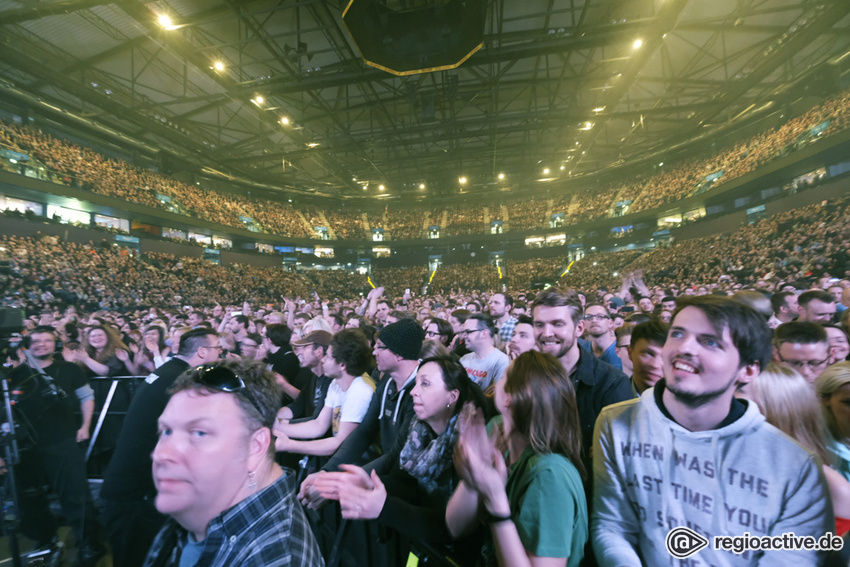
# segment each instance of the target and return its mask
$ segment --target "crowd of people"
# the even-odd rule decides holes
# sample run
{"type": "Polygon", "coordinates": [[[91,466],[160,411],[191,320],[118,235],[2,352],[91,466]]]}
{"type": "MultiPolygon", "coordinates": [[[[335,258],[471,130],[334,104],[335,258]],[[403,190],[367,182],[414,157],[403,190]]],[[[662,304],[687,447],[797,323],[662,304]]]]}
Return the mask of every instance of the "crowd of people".
{"type": "MultiPolygon", "coordinates": [[[[718,564],[849,565],[842,537],[850,534],[850,241],[850,195],[784,212],[714,235],[637,250],[589,253],[572,263],[565,255],[392,268],[319,270],[215,264],[202,259],[133,251],[106,241],[77,244],[54,236],[0,236],[0,303],[23,313],[21,329],[4,349],[22,447],[20,463],[0,462],[0,475],[17,472],[20,510],[3,506],[8,519],[20,511],[20,530],[41,550],[56,551],[58,525],[43,490],[49,485],[75,538],[77,565],[94,566],[108,552],[115,566],[386,566],[423,563],[516,567],[718,564]],[[92,378],[141,377],[116,438],[97,500],[90,493],[81,444],[90,441],[97,404],[92,378]],[[819,547],[790,546],[787,534],[819,540],[819,547]],[[705,544],[685,550],[682,540],[705,544]]],[[[26,126],[0,122],[0,146],[21,154],[12,171],[221,225],[301,238],[315,238],[313,227],[326,225],[342,240],[368,239],[377,227],[394,240],[422,238],[433,224],[443,237],[488,233],[487,220],[505,220],[510,231],[549,228],[552,214],[563,214],[563,224],[591,221],[617,211],[645,211],[707,191],[850,126],[850,91],[844,91],[773,129],[696,159],[668,164],[645,176],[544,198],[425,208],[388,206],[377,212],[280,203],[182,182],[26,126]]]]}
{"type": "MultiPolygon", "coordinates": [[[[364,210],[320,208],[314,205],[298,205],[208,189],[175,180],[157,172],[136,167],[125,161],[70,142],[33,128],[0,121],[0,146],[24,155],[15,166],[7,160],[0,160],[5,168],[16,172],[33,174],[54,182],[81,188],[146,206],[190,216],[233,228],[245,228],[247,222],[263,232],[290,237],[316,238],[313,227],[328,224],[337,238],[354,239],[369,238],[363,219],[364,210]]],[[[585,187],[547,199],[505,199],[489,204],[489,220],[501,220],[503,205],[508,211],[508,230],[526,230],[550,227],[546,212],[564,214],[564,223],[585,222],[616,213],[637,212],[659,207],[699,192],[707,191],[750,172],[761,166],[818,140],[845,130],[850,122],[850,91],[845,90],[778,126],[728,147],[718,148],[710,155],[665,165],[649,175],[601,186],[585,187]],[[618,209],[616,203],[628,203],[618,209]]],[[[380,211],[366,212],[370,227],[384,228],[387,237],[397,240],[423,238],[426,226],[441,225],[441,237],[487,233],[483,206],[457,205],[449,207],[388,207],[380,211]]]]}
{"type": "Polygon", "coordinates": [[[6,236],[0,242],[15,270],[2,276],[3,303],[27,309],[29,313],[65,304],[82,306],[89,310],[145,307],[168,308],[188,304],[203,306],[249,301],[277,304],[284,295],[310,301],[313,292],[326,299],[355,297],[380,284],[393,298],[400,298],[408,288],[414,294],[451,294],[463,290],[513,289],[522,290],[557,281],[591,292],[618,289],[625,274],[640,272],[650,281],[678,289],[706,287],[732,291],[748,286],[763,289],[784,281],[816,281],[824,277],[845,277],[850,249],[850,197],[831,202],[820,203],[784,212],[738,228],[730,233],[676,242],[645,251],[631,250],[612,253],[592,253],[571,264],[564,256],[503,260],[500,268],[486,261],[439,265],[434,272],[423,266],[376,269],[368,275],[346,270],[304,270],[294,273],[277,268],[246,265],[218,266],[202,260],[155,253],[136,254],[106,242],[78,245],[53,237],[33,238],[6,236]]]}
{"type": "MultiPolygon", "coordinates": [[[[424,295],[418,290],[429,277],[424,268],[376,272],[387,284],[357,295],[346,271],[324,271],[306,275],[245,266],[224,267],[162,254],[135,255],[106,243],[77,245],[52,237],[3,239],[10,267],[2,277],[4,303],[25,308],[26,349],[12,351],[9,360],[20,413],[41,428],[20,468],[35,478],[42,471],[59,498],[65,520],[75,530],[81,564],[92,565],[111,548],[114,565],[315,565],[338,560],[343,565],[399,565],[410,555],[466,565],[658,565],[670,555],[662,543],[669,532],[687,525],[697,537],[754,535],[760,537],[844,535],[850,528],[850,419],[843,408],[850,393],[850,265],[846,199],[787,212],[741,228],[730,237],[685,242],[645,253],[634,250],[588,256],[572,265],[557,288],[504,290],[489,264],[443,266],[443,277],[424,295]],[[88,495],[79,443],[90,439],[95,402],[88,382],[93,376],[147,376],[127,412],[97,502],[88,495]],[[62,457],[62,470],[47,469],[43,459],[62,457]],[[713,522],[715,507],[726,510],[728,522],[713,522]],[[662,268],[688,263],[691,271],[662,272],[662,268]],[[56,408],[50,388],[61,389],[56,408]]],[[[22,530],[47,549],[55,548],[55,524],[31,482],[21,503],[22,530]]],[[[807,565],[847,564],[836,539],[816,551],[783,549],[779,558],[807,565]]],[[[529,259],[512,265],[525,278],[563,268],[563,259],[529,259]]],[[[738,551],[707,548],[698,557],[712,563],[751,564],[738,551]]],[[[779,552],[753,547],[749,553],[765,558],[779,552]]]]}

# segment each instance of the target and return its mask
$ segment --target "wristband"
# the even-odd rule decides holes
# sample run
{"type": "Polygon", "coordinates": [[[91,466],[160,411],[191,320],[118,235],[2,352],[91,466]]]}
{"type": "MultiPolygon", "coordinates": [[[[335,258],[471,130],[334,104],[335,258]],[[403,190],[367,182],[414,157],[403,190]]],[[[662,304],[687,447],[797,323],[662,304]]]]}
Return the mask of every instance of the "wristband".
{"type": "Polygon", "coordinates": [[[512,521],[512,517],[510,514],[506,515],[495,515],[485,509],[484,512],[484,517],[483,519],[485,523],[490,524],[500,523],[510,521],[512,521]]]}

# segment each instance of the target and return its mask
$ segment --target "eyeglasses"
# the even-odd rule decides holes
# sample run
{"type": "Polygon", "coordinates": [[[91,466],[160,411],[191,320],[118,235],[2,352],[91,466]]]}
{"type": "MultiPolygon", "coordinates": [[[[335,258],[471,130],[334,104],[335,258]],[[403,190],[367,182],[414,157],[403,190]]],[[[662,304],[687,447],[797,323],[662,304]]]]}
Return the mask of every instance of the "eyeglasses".
{"type": "Polygon", "coordinates": [[[810,361],[788,360],[782,357],[782,355],[777,353],[777,355],[780,361],[787,364],[796,370],[800,371],[803,367],[807,366],[812,369],[818,368],[826,365],[829,361],[829,359],[817,360],[810,361]]]}
{"type": "Polygon", "coordinates": [[[202,365],[195,368],[198,378],[198,382],[204,386],[228,393],[241,393],[252,405],[257,411],[261,417],[263,425],[269,427],[268,421],[266,413],[261,407],[257,400],[247,387],[244,380],[227,367],[216,365],[202,365]]]}
{"type": "Polygon", "coordinates": [[[426,331],[425,335],[429,337],[442,336],[444,335],[442,333],[430,331],[426,331]]]}
{"type": "Polygon", "coordinates": [[[474,329],[472,330],[462,330],[457,334],[460,336],[468,336],[472,334],[473,333],[483,330],[484,329],[474,329]]]}
{"type": "Polygon", "coordinates": [[[584,320],[609,320],[612,318],[608,315],[600,314],[587,314],[583,316],[584,320]]]}

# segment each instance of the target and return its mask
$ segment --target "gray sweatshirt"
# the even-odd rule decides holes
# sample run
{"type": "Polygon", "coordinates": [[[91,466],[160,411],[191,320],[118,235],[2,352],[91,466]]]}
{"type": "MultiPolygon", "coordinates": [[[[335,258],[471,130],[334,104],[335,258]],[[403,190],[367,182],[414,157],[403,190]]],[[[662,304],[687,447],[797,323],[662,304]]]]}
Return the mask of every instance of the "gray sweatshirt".
{"type": "Polygon", "coordinates": [[[712,549],[713,536],[772,536],[792,532],[797,536],[809,535],[819,537],[836,528],[824,475],[814,456],[776,428],[766,423],[755,404],[748,402],[746,412],[733,423],[712,431],[692,432],[672,421],[660,410],[652,387],[639,398],[605,407],[596,424],[593,449],[594,492],[591,533],[596,558],[601,567],[682,565],[687,564],[726,566],[775,565],[820,566],[825,556],[814,551],[771,550],[736,553],[712,549]],[[711,542],[687,561],[674,560],[664,544],[670,529],[685,525],[711,542]]]}

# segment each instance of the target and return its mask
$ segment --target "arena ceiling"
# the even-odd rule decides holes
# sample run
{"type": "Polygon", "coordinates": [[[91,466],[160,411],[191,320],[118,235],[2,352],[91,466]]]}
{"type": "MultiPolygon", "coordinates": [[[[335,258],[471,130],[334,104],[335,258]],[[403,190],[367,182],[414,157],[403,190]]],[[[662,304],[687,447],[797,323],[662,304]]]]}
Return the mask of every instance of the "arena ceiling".
{"type": "MultiPolygon", "coordinates": [[[[365,63],[343,17],[349,0],[117,0],[0,0],[0,96],[32,97],[211,170],[268,184],[340,195],[379,195],[421,191],[455,192],[461,189],[458,178],[465,175],[469,191],[535,186],[538,181],[597,171],[651,154],[762,111],[807,85],[840,75],[850,61],[850,1],[839,0],[479,0],[484,20],[481,47],[456,68],[399,76],[365,63]]],[[[426,15],[473,8],[473,0],[365,0],[384,20],[411,15],[427,29],[426,15]]],[[[407,47],[425,65],[430,65],[429,50],[437,49],[434,37],[421,37],[407,47]]],[[[443,20],[433,29],[458,36],[443,20]]]]}

